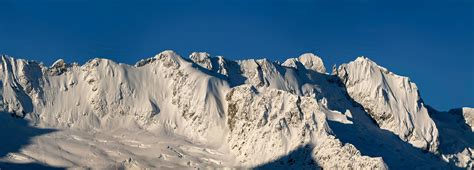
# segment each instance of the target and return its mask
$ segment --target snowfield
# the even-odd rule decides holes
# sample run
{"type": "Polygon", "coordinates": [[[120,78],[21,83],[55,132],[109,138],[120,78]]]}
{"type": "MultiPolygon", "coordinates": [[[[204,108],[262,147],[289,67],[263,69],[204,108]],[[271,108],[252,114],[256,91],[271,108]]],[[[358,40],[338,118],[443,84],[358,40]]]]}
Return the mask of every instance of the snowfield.
{"type": "Polygon", "coordinates": [[[261,59],[239,60],[235,61],[201,52],[192,53],[189,58],[184,58],[172,51],[163,51],[154,57],[142,60],[133,65],[119,63],[106,59],[94,59],[81,66],[75,63],[70,64],[58,59],[50,68],[37,62],[3,56],[0,68],[0,169],[41,169],[86,168],[109,169],[191,169],[200,168],[321,169],[473,169],[474,159],[474,109],[465,107],[444,112],[435,110],[423,102],[416,85],[407,78],[391,72],[365,57],[360,57],[353,61],[333,68],[328,74],[320,57],[310,53],[286,60],[282,63],[261,59]]]}

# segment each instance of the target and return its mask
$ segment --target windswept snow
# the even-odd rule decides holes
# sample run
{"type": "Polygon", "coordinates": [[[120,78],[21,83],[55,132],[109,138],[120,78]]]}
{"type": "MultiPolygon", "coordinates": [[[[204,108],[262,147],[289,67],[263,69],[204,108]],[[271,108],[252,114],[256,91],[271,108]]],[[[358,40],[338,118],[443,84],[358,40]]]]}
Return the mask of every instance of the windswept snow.
{"type": "Polygon", "coordinates": [[[447,112],[439,112],[424,104],[414,83],[407,78],[392,73],[368,59],[362,57],[333,69],[333,74],[328,74],[320,57],[310,53],[288,59],[282,64],[265,59],[229,60],[221,56],[214,57],[204,52],[194,52],[186,59],[171,51],[163,51],[155,56],[138,62],[133,66],[99,58],[91,60],[84,65],[70,64],[58,59],[50,68],[36,62],[3,56],[0,68],[0,101],[2,134],[0,168],[36,167],[85,168],[131,168],[158,168],[162,169],[222,167],[264,168],[343,168],[366,169],[437,168],[473,168],[473,108],[464,108],[447,112]]]}

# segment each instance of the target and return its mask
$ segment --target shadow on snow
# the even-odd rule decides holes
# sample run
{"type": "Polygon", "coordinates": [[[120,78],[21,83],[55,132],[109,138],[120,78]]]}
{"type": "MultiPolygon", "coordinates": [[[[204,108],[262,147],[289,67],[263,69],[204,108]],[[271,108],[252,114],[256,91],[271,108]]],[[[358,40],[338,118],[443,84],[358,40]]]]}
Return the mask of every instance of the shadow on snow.
{"type": "Polygon", "coordinates": [[[441,153],[446,154],[453,154],[461,152],[466,148],[474,148],[474,134],[471,129],[471,127],[467,124],[465,119],[462,113],[462,109],[453,109],[447,112],[440,112],[428,106],[428,110],[430,114],[430,116],[434,121],[438,129],[440,146],[439,146],[441,153]]]}
{"type": "Polygon", "coordinates": [[[313,159],[312,156],[312,149],[313,147],[309,145],[305,145],[298,148],[294,150],[288,154],[279,158],[275,160],[253,168],[259,170],[263,170],[290,169],[321,169],[313,159]]]}
{"type": "MultiPolygon", "coordinates": [[[[0,112],[0,157],[4,158],[10,153],[19,152],[22,147],[29,145],[34,137],[54,132],[56,130],[50,129],[42,129],[30,126],[26,120],[21,118],[18,118],[9,113],[0,112]]],[[[16,163],[0,161],[0,169],[4,170],[15,169],[65,169],[63,168],[57,168],[38,163],[16,163]]]]}

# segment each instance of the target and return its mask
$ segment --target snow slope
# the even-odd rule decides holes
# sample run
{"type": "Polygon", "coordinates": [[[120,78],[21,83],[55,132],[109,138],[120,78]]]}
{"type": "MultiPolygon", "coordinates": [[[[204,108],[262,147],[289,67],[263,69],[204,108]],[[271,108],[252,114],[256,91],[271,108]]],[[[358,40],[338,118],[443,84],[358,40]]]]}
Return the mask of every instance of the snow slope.
{"type": "MultiPolygon", "coordinates": [[[[171,51],[164,51],[154,57],[142,60],[133,65],[122,64],[106,59],[94,59],[81,66],[59,60],[49,67],[35,62],[3,56],[0,75],[1,121],[11,122],[2,126],[2,131],[12,132],[18,130],[23,142],[17,143],[6,136],[2,144],[0,168],[34,167],[56,167],[65,168],[82,167],[105,168],[158,168],[163,169],[209,167],[252,167],[265,169],[298,167],[311,169],[326,168],[384,169],[389,168],[437,168],[472,167],[473,140],[457,135],[459,128],[449,121],[441,122],[436,119],[438,112],[424,105],[415,84],[404,77],[396,75],[366,58],[359,58],[336,69],[332,75],[327,73],[322,60],[315,55],[309,53],[287,60],[282,64],[264,59],[254,59],[234,61],[201,52],[192,53],[189,58],[184,58],[171,51]],[[449,141],[443,139],[447,135],[453,135],[453,139],[462,138],[463,142],[453,149],[449,149],[449,141]],[[28,133],[36,130],[43,133],[28,133]],[[41,129],[55,129],[48,132],[41,129]]],[[[465,125],[472,128],[473,109],[465,108],[457,115],[465,119],[465,125]]],[[[472,130],[463,133],[472,134],[472,130]]]]}

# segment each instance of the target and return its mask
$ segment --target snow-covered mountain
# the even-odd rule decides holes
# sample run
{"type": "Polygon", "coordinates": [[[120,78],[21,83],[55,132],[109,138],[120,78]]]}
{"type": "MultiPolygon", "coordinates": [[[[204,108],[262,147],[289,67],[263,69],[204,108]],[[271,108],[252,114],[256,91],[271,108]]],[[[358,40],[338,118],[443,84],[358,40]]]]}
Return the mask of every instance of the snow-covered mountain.
{"type": "Polygon", "coordinates": [[[94,59],[81,66],[59,60],[49,67],[36,62],[3,56],[0,68],[0,117],[1,123],[0,146],[0,168],[19,168],[23,167],[46,168],[56,167],[65,168],[77,167],[110,168],[157,168],[236,167],[264,169],[285,168],[330,168],[343,169],[432,168],[436,169],[455,168],[473,169],[474,151],[474,112],[472,108],[454,109],[448,112],[437,111],[424,103],[415,84],[405,77],[394,74],[365,57],[360,57],[349,63],[334,68],[331,74],[327,73],[321,58],[309,53],[286,60],[282,64],[264,59],[255,59],[235,61],[201,52],[192,53],[189,58],[184,58],[171,51],[164,51],[154,57],[137,62],[134,66],[115,62],[107,59],[94,59]]]}

